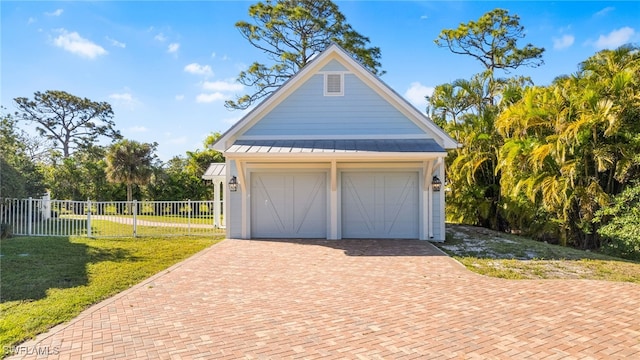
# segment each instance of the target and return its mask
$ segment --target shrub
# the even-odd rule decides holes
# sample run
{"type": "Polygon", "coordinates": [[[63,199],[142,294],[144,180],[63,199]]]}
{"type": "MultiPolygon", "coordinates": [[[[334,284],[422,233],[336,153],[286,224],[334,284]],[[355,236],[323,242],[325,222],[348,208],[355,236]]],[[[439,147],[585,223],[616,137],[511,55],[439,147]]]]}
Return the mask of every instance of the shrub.
{"type": "Polygon", "coordinates": [[[105,215],[116,215],[118,214],[116,205],[109,204],[104,206],[103,205],[102,214],[105,215]]]}
{"type": "Polygon", "coordinates": [[[192,208],[190,206],[186,205],[181,207],[180,207],[179,211],[180,215],[185,216],[192,212],[192,208]]]}
{"type": "Polygon", "coordinates": [[[640,183],[636,183],[633,187],[628,188],[620,194],[616,196],[610,206],[599,211],[596,215],[595,221],[602,225],[597,232],[602,238],[602,251],[620,257],[635,260],[640,260],[640,183]]]}
{"type": "Polygon", "coordinates": [[[156,213],[155,212],[153,204],[146,202],[142,202],[140,208],[140,212],[138,212],[142,215],[153,215],[156,213]]]}
{"type": "Polygon", "coordinates": [[[165,206],[164,207],[162,210],[162,214],[165,215],[173,215],[174,211],[173,210],[174,207],[170,204],[169,204],[165,206]]]}
{"type": "Polygon", "coordinates": [[[204,203],[201,203],[199,207],[199,213],[202,214],[206,214],[212,211],[214,209],[210,209],[210,207],[208,204],[204,203]]]}

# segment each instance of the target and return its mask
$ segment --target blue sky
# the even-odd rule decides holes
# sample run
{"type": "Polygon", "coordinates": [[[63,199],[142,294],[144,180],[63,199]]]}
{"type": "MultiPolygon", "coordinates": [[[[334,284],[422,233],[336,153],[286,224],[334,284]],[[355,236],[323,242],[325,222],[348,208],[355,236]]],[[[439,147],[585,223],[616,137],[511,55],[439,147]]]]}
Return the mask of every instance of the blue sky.
{"type": "MultiPolygon", "coordinates": [[[[249,20],[248,7],[256,1],[97,1],[25,2],[1,1],[0,103],[12,112],[15,108],[12,99],[21,96],[32,98],[35,91],[60,90],[96,101],[108,101],[114,109],[116,126],[126,138],[159,144],[158,155],[163,160],[201,148],[203,139],[212,131],[225,132],[244,112],[226,110],[224,100],[249,91],[234,81],[239,73],[255,60],[263,60],[261,53],[244,40],[234,26],[237,20],[249,20]]],[[[522,69],[519,73],[530,76],[538,86],[549,84],[556,76],[575,72],[579,63],[600,50],[640,41],[640,2],[584,1],[337,1],[341,11],[355,30],[371,39],[370,45],[380,47],[384,81],[421,110],[427,105],[424,99],[436,85],[471,76],[482,70],[480,64],[469,58],[436,46],[433,41],[442,29],[457,27],[460,23],[475,20],[486,12],[499,7],[519,16],[527,34],[523,42],[546,48],[543,67],[522,69]]]]}

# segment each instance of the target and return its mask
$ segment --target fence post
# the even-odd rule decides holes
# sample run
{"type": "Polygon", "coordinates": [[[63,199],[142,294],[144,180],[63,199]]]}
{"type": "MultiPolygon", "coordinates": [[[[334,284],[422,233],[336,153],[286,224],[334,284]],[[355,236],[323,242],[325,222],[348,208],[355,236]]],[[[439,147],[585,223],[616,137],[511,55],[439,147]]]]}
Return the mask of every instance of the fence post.
{"type": "Polygon", "coordinates": [[[88,199],[87,202],[87,237],[91,237],[92,236],[91,221],[91,212],[92,214],[91,208],[92,204],[90,199],[88,199]]]}
{"type": "Polygon", "coordinates": [[[32,236],[32,232],[33,206],[33,201],[32,197],[28,197],[28,206],[27,213],[28,211],[27,222],[27,232],[28,236],[32,236]]]}
{"type": "Polygon", "coordinates": [[[217,182],[214,182],[214,198],[213,202],[214,212],[214,227],[216,228],[220,228],[220,208],[221,204],[220,187],[221,183],[217,182]]]}
{"type": "Polygon", "coordinates": [[[192,200],[188,199],[188,206],[187,210],[188,214],[188,233],[190,236],[191,232],[191,216],[192,208],[191,201],[192,200]]]}
{"type": "Polygon", "coordinates": [[[51,197],[49,192],[47,192],[42,198],[42,216],[43,220],[49,220],[51,217],[51,197]]]}
{"type": "Polygon", "coordinates": [[[133,214],[133,237],[137,237],[137,200],[133,200],[133,206],[132,204],[133,210],[132,208],[133,214]]]}

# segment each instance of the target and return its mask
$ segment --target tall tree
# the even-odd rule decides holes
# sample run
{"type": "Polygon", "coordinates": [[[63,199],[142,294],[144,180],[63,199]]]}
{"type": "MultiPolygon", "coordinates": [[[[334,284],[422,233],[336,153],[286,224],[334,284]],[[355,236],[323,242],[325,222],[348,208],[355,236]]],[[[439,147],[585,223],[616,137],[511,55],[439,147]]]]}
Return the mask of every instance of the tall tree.
{"type": "Polygon", "coordinates": [[[143,185],[149,182],[153,172],[153,164],[155,160],[155,152],[157,144],[142,143],[131,140],[123,139],[111,146],[108,151],[106,157],[107,169],[106,174],[109,181],[118,183],[124,183],[127,187],[127,201],[132,201],[133,195],[133,185],[143,185]]]}
{"type": "Polygon", "coordinates": [[[204,150],[187,151],[187,163],[184,170],[185,170],[190,174],[200,179],[211,163],[221,162],[225,162],[224,156],[220,152],[213,150],[211,146],[214,144],[221,135],[219,132],[208,134],[203,143],[204,150]]]}
{"type": "Polygon", "coordinates": [[[510,180],[502,183],[502,190],[513,195],[527,195],[533,203],[549,212],[551,221],[557,224],[561,241],[583,248],[595,248],[599,246],[594,220],[597,210],[608,205],[609,199],[624,189],[640,172],[640,79],[640,53],[637,47],[625,47],[615,50],[603,50],[581,64],[581,70],[572,77],[560,77],[547,87],[535,87],[527,89],[520,100],[504,111],[496,123],[496,127],[507,139],[500,156],[500,168],[502,172],[510,174],[510,180]]]}
{"type": "Polygon", "coordinates": [[[52,196],[57,199],[84,200],[88,199],[101,201],[114,200],[118,198],[118,194],[122,198],[125,188],[107,181],[106,174],[106,163],[105,159],[107,148],[100,146],[92,146],[82,151],[77,151],[67,158],[63,158],[60,156],[53,157],[51,163],[42,165],[42,168],[46,183],[52,196]]]}
{"type": "Polygon", "coordinates": [[[503,138],[495,129],[496,118],[505,106],[519,94],[518,89],[531,81],[527,78],[517,77],[504,79],[496,77],[495,71],[515,69],[521,66],[539,66],[542,62],[541,57],[544,50],[528,44],[523,48],[518,48],[517,41],[524,37],[524,29],[519,23],[519,17],[501,9],[495,9],[483,15],[476,21],[460,24],[458,28],[442,30],[435,42],[438,46],[447,48],[453,53],[471,56],[482,64],[484,71],[468,80],[458,80],[453,83],[438,86],[429,100],[431,114],[435,121],[456,138],[464,147],[451,151],[447,157],[448,171],[447,176],[452,189],[447,202],[449,219],[504,230],[510,229],[509,216],[506,212],[507,206],[501,192],[501,172],[497,169],[499,152],[503,144],[503,138]]]}
{"type": "Polygon", "coordinates": [[[35,92],[33,100],[25,97],[18,97],[14,100],[20,112],[16,112],[17,119],[36,123],[38,132],[47,139],[51,140],[54,146],[61,150],[64,158],[68,158],[75,149],[87,147],[95,143],[100,136],[105,136],[114,141],[121,138],[120,132],[114,129],[113,112],[111,106],[105,102],[95,102],[88,99],[75,96],[63,91],[55,91],[49,90],[45,92],[35,92]]]}
{"type": "Polygon", "coordinates": [[[4,113],[4,108],[0,108],[1,113],[0,116],[0,197],[13,197],[40,196],[45,190],[43,183],[43,178],[39,170],[37,162],[30,156],[29,147],[31,141],[27,134],[26,134],[17,127],[17,121],[9,114],[4,113]]]}
{"type": "Polygon", "coordinates": [[[202,180],[202,176],[210,164],[214,162],[224,162],[224,158],[221,153],[212,149],[211,145],[220,137],[221,133],[212,133],[203,140],[204,149],[200,149],[193,151],[187,151],[186,156],[176,156],[171,159],[161,168],[156,169],[152,182],[146,189],[149,195],[154,198],[164,200],[190,199],[193,200],[208,200],[212,198],[213,192],[211,185],[202,180]]]}
{"type": "Polygon", "coordinates": [[[252,104],[268,95],[307,64],[312,58],[333,42],[341,46],[350,53],[367,68],[375,74],[381,74],[379,61],[381,54],[379,47],[366,47],[370,40],[357,32],[346,22],[346,18],[339,10],[338,6],[329,0],[268,0],[250,5],[249,14],[254,22],[238,21],[235,26],[249,43],[264,52],[273,63],[271,65],[255,62],[245,71],[240,72],[238,80],[241,84],[256,89],[254,92],[226,102],[225,107],[232,109],[245,109],[252,104]]]}
{"type": "Polygon", "coordinates": [[[517,45],[517,41],[525,37],[524,27],[520,23],[518,15],[510,15],[506,9],[495,9],[484,14],[476,21],[461,24],[455,29],[446,29],[441,32],[435,42],[438,46],[447,48],[453,53],[471,56],[482,63],[485,68],[492,72],[497,69],[508,70],[516,69],[521,66],[539,66],[543,64],[542,55],[545,48],[538,48],[529,43],[520,49],[517,45]]]}
{"type": "Polygon", "coordinates": [[[492,80],[488,72],[475,75],[471,80],[457,80],[453,83],[437,87],[430,99],[433,107],[433,116],[464,147],[451,151],[447,159],[448,181],[452,184],[448,202],[450,220],[475,224],[496,229],[504,230],[506,226],[499,210],[501,202],[500,189],[500,176],[495,171],[497,155],[503,141],[494,129],[495,118],[500,109],[493,103],[496,90],[491,87],[499,83],[492,80]]]}

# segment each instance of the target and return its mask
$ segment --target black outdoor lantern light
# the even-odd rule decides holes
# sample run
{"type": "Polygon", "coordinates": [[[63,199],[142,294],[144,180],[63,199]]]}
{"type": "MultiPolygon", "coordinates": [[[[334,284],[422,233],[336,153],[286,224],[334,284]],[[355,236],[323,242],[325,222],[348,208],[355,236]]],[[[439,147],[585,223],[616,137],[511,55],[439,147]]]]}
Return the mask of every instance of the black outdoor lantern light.
{"type": "Polygon", "coordinates": [[[441,181],[437,176],[434,176],[432,180],[432,188],[434,192],[439,192],[441,189],[442,182],[441,181]]]}
{"type": "Polygon", "coordinates": [[[232,192],[236,192],[238,187],[238,183],[237,178],[236,176],[232,176],[229,182],[229,190],[232,192]]]}

